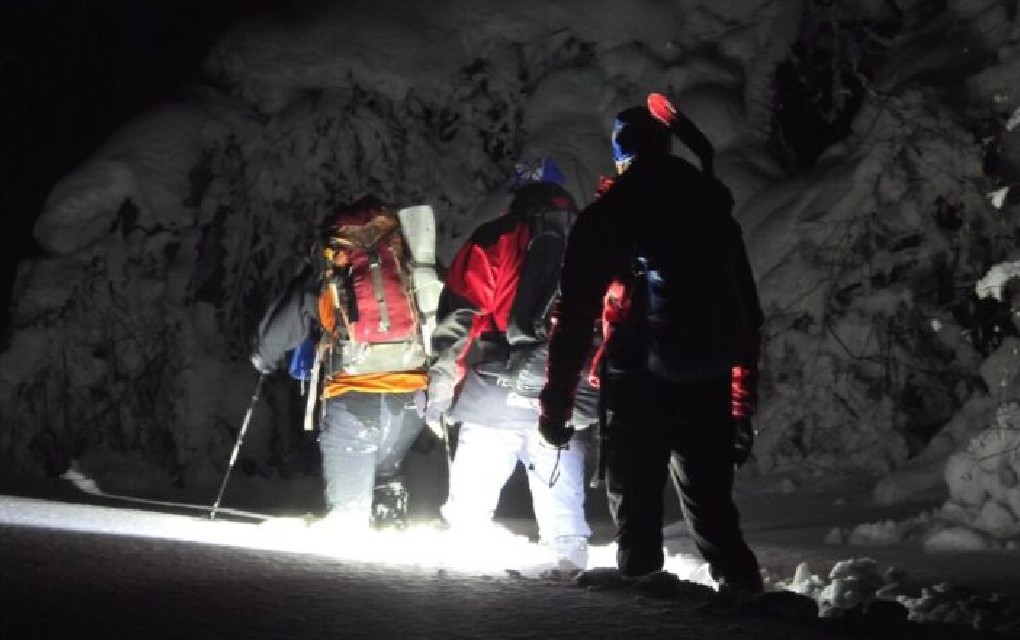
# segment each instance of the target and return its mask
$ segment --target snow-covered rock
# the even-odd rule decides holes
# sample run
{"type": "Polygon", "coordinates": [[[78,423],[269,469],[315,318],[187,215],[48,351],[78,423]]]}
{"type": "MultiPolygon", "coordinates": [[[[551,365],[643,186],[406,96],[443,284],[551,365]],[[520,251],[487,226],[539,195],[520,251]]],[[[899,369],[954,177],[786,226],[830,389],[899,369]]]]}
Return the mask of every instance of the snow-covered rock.
{"type": "MultiPolygon", "coordinates": [[[[1006,634],[1014,633],[1020,617],[1020,610],[1000,594],[983,594],[964,587],[941,583],[923,585],[913,584],[906,572],[892,566],[881,569],[876,561],[870,558],[854,558],[835,563],[826,579],[812,573],[807,563],[798,564],[792,580],[776,582],[776,588],[808,596],[817,602],[819,616],[833,618],[855,614],[891,634],[906,619],[918,623],[953,624],[1006,634]]],[[[946,530],[935,543],[957,550],[981,548],[981,540],[967,530],[956,531],[946,530]]]]}

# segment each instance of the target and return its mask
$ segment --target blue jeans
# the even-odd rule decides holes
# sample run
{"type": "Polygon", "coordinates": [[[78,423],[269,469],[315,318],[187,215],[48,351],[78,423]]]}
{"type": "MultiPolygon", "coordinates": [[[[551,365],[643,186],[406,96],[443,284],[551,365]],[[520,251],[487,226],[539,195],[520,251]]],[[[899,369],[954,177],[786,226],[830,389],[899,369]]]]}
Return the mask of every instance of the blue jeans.
{"type": "Polygon", "coordinates": [[[382,483],[398,478],[403,460],[422,428],[423,423],[413,411],[412,393],[375,393],[349,392],[339,396],[325,400],[323,404],[319,440],[325,489],[325,499],[330,515],[341,515],[352,520],[369,524],[371,517],[373,490],[377,483],[382,483]]]}

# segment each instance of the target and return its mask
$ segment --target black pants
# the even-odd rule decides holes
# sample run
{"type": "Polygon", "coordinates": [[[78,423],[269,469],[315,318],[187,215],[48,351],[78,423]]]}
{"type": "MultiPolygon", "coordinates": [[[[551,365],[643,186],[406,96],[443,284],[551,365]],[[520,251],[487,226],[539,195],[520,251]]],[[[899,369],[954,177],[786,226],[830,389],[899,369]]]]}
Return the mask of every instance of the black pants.
{"type": "Polygon", "coordinates": [[[605,402],[610,415],[607,433],[606,468],[609,506],[617,527],[618,567],[626,575],[642,575],[663,568],[663,496],[671,455],[678,465],[682,507],[693,541],[711,568],[713,578],[730,586],[753,591],[760,591],[762,582],[756,558],[744,541],[732,496],[734,427],[730,414],[730,386],[728,377],[681,383],[667,381],[643,373],[604,381],[605,402]]]}

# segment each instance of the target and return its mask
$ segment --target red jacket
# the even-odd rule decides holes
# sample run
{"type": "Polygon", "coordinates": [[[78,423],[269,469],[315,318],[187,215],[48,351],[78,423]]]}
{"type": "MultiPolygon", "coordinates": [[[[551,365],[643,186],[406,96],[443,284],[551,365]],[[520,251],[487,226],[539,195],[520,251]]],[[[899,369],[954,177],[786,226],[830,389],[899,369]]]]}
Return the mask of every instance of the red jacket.
{"type": "MultiPolygon", "coordinates": [[[[548,313],[558,292],[558,277],[567,234],[576,216],[576,205],[568,192],[552,183],[534,183],[518,191],[507,213],[478,227],[456,255],[447,273],[437,312],[437,325],[433,334],[432,345],[436,359],[430,370],[429,403],[457,420],[479,420],[534,424],[538,410],[523,404],[506,406],[507,390],[490,375],[476,373],[496,371],[507,363],[510,351],[523,347],[544,347],[548,334],[548,313]]],[[[541,367],[543,372],[545,356],[542,350],[541,367]]]]}

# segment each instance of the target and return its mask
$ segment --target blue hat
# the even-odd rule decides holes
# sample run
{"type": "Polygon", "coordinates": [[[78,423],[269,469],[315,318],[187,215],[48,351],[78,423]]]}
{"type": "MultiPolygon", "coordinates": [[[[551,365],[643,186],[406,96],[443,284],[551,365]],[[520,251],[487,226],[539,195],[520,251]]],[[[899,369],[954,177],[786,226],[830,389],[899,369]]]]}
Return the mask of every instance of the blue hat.
{"type": "Polygon", "coordinates": [[[541,157],[536,159],[532,159],[519,162],[515,165],[510,191],[514,192],[528,184],[542,182],[554,183],[561,186],[565,179],[561,170],[550,158],[541,157]]]}
{"type": "Polygon", "coordinates": [[[614,161],[619,163],[631,161],[636,155],[644,153],[659,153],[668,154],[670,149],[670,133],[668,128],[653,117],[645,106],[628,108],[620,113],[615,117],[612,135],[612,146],[614,161]]]}

